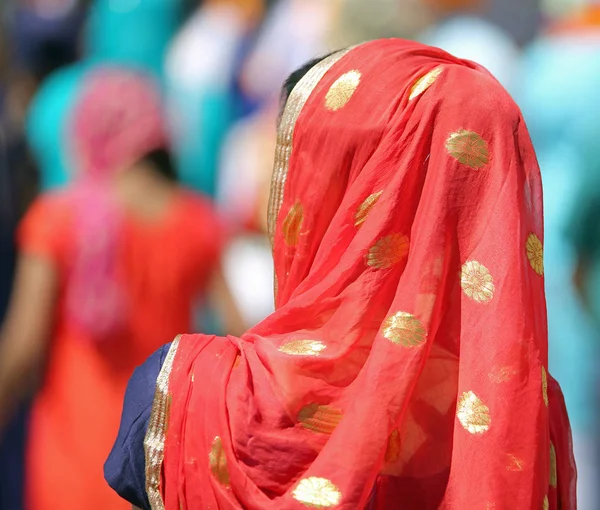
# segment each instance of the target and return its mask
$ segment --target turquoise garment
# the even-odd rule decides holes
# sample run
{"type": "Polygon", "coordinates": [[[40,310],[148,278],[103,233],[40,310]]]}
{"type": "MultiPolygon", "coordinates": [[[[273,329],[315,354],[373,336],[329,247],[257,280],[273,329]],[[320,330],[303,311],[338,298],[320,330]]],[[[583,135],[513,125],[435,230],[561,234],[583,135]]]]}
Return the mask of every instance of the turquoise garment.
{"type": "Polygon", "coordinates": [[[87,55],[95,60],[137,67],[153,74],[162,79],[165,56],[170,42],[182,23],[185,13],[184,0],[95,0],[91,8],[87,34],[87,55]]]}
{"type": "Polygon", "coordinates": [[[48,78],[39,89],[29,109],[26,128],[26,136],[40,170],[41,186],[43,191],[63,186],[69,181],[72,170],[68,147],[65,141],[69,139],[67,131],[69,115],[76,98],[78,89],[89,66],[85,64],[76,64],[57,71],[48,78]]]}
{"type": "Polygon", "coordinates": [[[216,191],[221,152],[221,147],[235,117],[234,112],[233,99],[228,90],[207,90],[187,91],[183,88],[178,89],[176,84],[172,84],[170,88],[172,98],[181,103],[178,111],[183,113],[179,118],[179,128],[173,142],[180,182],[189,187],[210,196],[214,196],[216,191]]]}
{"type": "Polygon", "coordinates": [[[531,46],[525,54],[520,93],[517,97],[530,131],[539,159],[544,187],[545,213],[545,273],[549,327],[550,369],[562,386],[574,432],[593,432],[598,422],[596,387],[599,373],[600,333],[582,307],[573,285],[573,275],[577,254],[570,238],[576,226],[573,222],[576,212],[582,205],[581,189],[600,171],[600,123],[598,119],[598,91],[600,87],[600,44],[575,36],[557,36],[540,40],[531,46]]]}

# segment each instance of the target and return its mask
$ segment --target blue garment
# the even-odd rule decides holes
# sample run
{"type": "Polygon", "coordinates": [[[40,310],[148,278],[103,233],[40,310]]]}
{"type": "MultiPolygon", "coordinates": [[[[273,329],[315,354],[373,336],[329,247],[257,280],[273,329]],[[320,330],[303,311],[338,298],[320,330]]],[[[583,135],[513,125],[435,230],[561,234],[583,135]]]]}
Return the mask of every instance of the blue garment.
{"type": "Polygon", "coordinates": [[[116,441],[104,467],[104,476],[110,487],[118,493],[121,497],[142,510],[151,510],[145,487],[145,456],[143,442],[149,424],[157,379],[168,352],[171,344],[167,344],[150,356],[144,364],[137,368],[129,381],[125,396],[120,428],[116,441]]]}
{"type": "Polygon", "coordinates": [[[573,277],[576,254],[570,239],[575,211],[581,207],[582,201],[579,191],[591,176],[600,172],[600,153],[598,149],[600,130],[596,105],[600,86],[600,45],[589,39],[575,35],[547,37],[536,42],[526,51],[521,81],[522,88],[516,98],[522,109],[539,159],[544,187],[545,215],[545,274],[549,328],[550,370],[562,386],[574,433],[595,433],[600,422],[596,402],[596,389],[599,372],[597,364],[600,353],[600,334],[582,308],[573,284],[573,277]]]}

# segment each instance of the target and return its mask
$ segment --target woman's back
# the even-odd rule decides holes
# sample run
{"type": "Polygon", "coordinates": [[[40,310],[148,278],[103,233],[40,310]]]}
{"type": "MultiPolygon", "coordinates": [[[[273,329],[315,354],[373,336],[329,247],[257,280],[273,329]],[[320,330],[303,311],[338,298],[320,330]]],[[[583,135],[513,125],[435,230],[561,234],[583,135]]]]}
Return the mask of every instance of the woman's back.
{"type": "Polygon", "coordinates": [[[76,211],[67,194],[56,194],[41,197],[24,220],[20,234],[21,251],[47,258],[57,268],[59,293],[53,332],[50,340],[48,362],[44,383],[35,405],[30,442],[30,487],[35,487],[30,501],[35,509],[52,508],[51,501],[60,480],[71,480],[67,497],[75,498],[71,505],[64,501],[64,508],[79,508],[80,496],[87,494],[86,502],[100,508],[111,508],[120,502],[104,486],[102,479],[102,464],[111,446],[111,437],[118,425],[119,412],[127,380],[134,369],[167,339],[191,327],[191,305],[206,283],[219,254],[217,223],[210,205],[202,199],[184,191],[175,191],[162,216],[154,221],[128,209],[123,216],[116,249],[118,283],[125,293],[127,306],[123,330],[99,344],[70,318],[66,298],[71,280],[70,272],[77,248],[76,211]],[[87,466],[98,473],[91,477],[87,466]],[[50,461],[57,469],[47,470],[50,461]]]}

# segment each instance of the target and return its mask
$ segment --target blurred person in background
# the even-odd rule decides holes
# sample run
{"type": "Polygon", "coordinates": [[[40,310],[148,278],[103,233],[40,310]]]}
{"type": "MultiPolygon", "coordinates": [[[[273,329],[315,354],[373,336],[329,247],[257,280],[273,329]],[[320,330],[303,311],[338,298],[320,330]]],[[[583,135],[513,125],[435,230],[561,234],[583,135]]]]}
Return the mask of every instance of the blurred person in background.
{"type": "Polygon", "coordinates": [[[166,80],[167,100],[173,137],[174,153],[182,182],[196,190],[210,196],[215,196],[219,169],[219,160],[224,139],[233,122],[245,114],[245,105],[236,83],[239,69],[250,47],[266,7],[264,0],[206,0],[200,4],[174,40],[168,53],[166,65],[166,80]]]}
{"type": "MultiPolygon", "coordinates": [[[[99,65],[110,63],[137,69],[150,74],[160,83],[164,80],[164,61],[169,43],[183,21],[186,10],[185,0],[91,0],[77,9],[78,16],[72,15],[62,22],[70,21],[71,27],[69,32],[72,43],[73,62],[78,58],[82,59],[71,65],[65,66],[49,75],[41,85],[28,112],[27,137],[41,171],[41,189],[48,190],[58,188],[67,184],[73,172],[68,152],[61,140],[66,134],[68,120],[79,88],[87,72],[99,65]]],[[[41,2],[50,0],[36,0],[41,2]]]]}
{"type": "Polygon", "coordinates": [[[490,0],[419,0],[430,8],[431,16],[438,21],[418,35],[418,39],[427,44],[441,48],[456,56],[474,61],[487,68],[510,92],[514,91],[518,74],[520,58],[520,52],[518,46],[508,33],[484,17],[489,5],[490,0]]]}
{"type": "Polygon", "coordinates": [[[187,4],[193,0],[90,0],[90,10],[85,35],[85,57],[95,62],[116,64],[139,69],[154,76],[159,82],[163,80],[165,61],[170,43],[184,21],[188,9],[187,4]]]}
{"type": "MultiPolygon", "coordinates": [[[[82,13],[81,7],[71,0],[51,0],[24,1],[20,0],[10,5],[3,4],[4,12],[2,31],[4,61],[0,85],[0,195],[1,208],[0,243],[0,323],[3,318],[12,287],[16,252],[14,237],[17,223],[36,193],[38,185],[38,169],[31,156],[25,135],[27,112],[40,83],[56,68],[71,63],[76,57],[77,30],[81,23],[82,13]]],[[[19,406],[11,422],[7,424],[0,446],[0,509],[17,510],[23,508],[23,491],[25,444],[27,428],[27,402],[19,406]]]]}
{"type": "MultiPolygon", "coordinates": [[[[32,169],[26,151],[22,131],[23,106],[16,93],[16,83],[10,73],[8,50],[4,37],[0,36],[0,322],[3,320],[11,293],[16,257],[16,247],[14,241],[14,236],[17,223],[26,201],[23,192],[24,184],[31,186],[32,182],[27,182],[28,178],[35,177],[28,170],[32,169]]],[[[22,494],[24,474],[24,451],[27,413],[19,410],[15,418],[9,425],[4,438],[0,439],[0,510],[20,510],[22,506],[22,494]]]]}
{"type": "Polygon", "coordinates": [[[248,324],[256,324],[273,311],[273,298],[271,286],[273,279],[273,267],[271,249],[267,235],[267,219],[266,214],[275,137],[274,130],[280,106],[280,87],[286,76],[312,56],[327,51],[327,36],[332,24],[337,0],[280,0],[266,13],[266,17],[239,72],[240,93],[256,108],[231,126],[224,140],[219,160],[219,171],[216,183],[216,200],[222,213],[237,227],[236,235],[224,256],[224,271],[234,296],[248,324]]]}
{"type": "Polygon", "coordinates": [[[164,339],[191,328],[192,307],[197,300],[210,297],[224,316],[224,322],[239,331],[242,327],[218,267],[225,232],[210,203],[178,187],[170,160],[161,101],[151,82],[141,75],[113,67],[101,67],[87,74],[74,109],[67,143],[77,174],[63,191],[41,195],[29,211],[19,227],[19,262],[11,304],[0,335],[0,430],[5,424],[18,402],[40,376],[42,380],[33,408],[28,445],[27,486],[28,509],[40,510],[96,508],[100,509],[127,508],[104,484],[101,470],[119,422],[119,412],[126,383],[134,368],[163,343],[164,339]]]}
{"type": "Polygon", "coordinates": [[[482,67],[421,44],[395,39],[373,41],[309,62],[290,77],[285,86],[285,106],[279,127],[268,219],[277,279],[275,313],[239,338],[185,334],[159,350],[133,375],[126,394],[120,432],[104,472],[114,490],[139,508],[292,509],[300,508],[391,509],[457,509],[496,508],[573,510],[577,507],[569,425],[560,388],[547,372],[547,337],[544,292],[542,194],[537,160],[519,109],[497,81],[482,67]]]}
{"type": "Polygon", "coordinates": [[[574,444],[579,473],[579,497],[581,509],[600,509],[600,493],[598,485],[600,474],[600,417],[598,392],[600,380],[600,327],[590,319],[577,294],[573,281],[575,275],[593,311],[598,280],[594,247],[598,241],[598,191],[600,182],[600,124],[596,105],[600,88],[600,4],[586,1],[584,7],[555,20],[526,50],[520,78],[520,90],[516,96],[529,127],[538,154],[544,185],[546,237],[545,253],[547,272],[546,284],[549,319],[550,368],[563,386],[567,405],[572,422],[574,444]]]}

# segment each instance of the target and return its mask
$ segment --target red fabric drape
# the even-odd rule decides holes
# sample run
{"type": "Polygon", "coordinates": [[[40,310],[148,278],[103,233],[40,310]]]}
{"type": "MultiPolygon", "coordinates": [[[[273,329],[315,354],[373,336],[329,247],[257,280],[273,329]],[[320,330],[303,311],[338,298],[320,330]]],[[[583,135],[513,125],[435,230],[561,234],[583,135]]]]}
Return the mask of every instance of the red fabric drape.
{"type": "MultiPolygon", "coordinates": [[[[402,40],[384,40],[367,43],[329,59],[329,63],[306,76],[289,99],[280,129],[273,202],[274,256],[278,285],[277,312],[240,338],[184,336],[178,342],[173,365],[164,369],[156,420],[167,428],[162,471],[152,484],[160,493],[154,507],[234,509],[368,508],[387,509],[575,509],[575,475],[568,420],[559,388],[547,373],[547,334],[543,271],[542,193],[538,165],[521,113],[507,93],[484,69],[435,49],[402,40]]],[[[150,471],[162,462],[161,427],[153,426],[147,442],[150,471]]]]}

